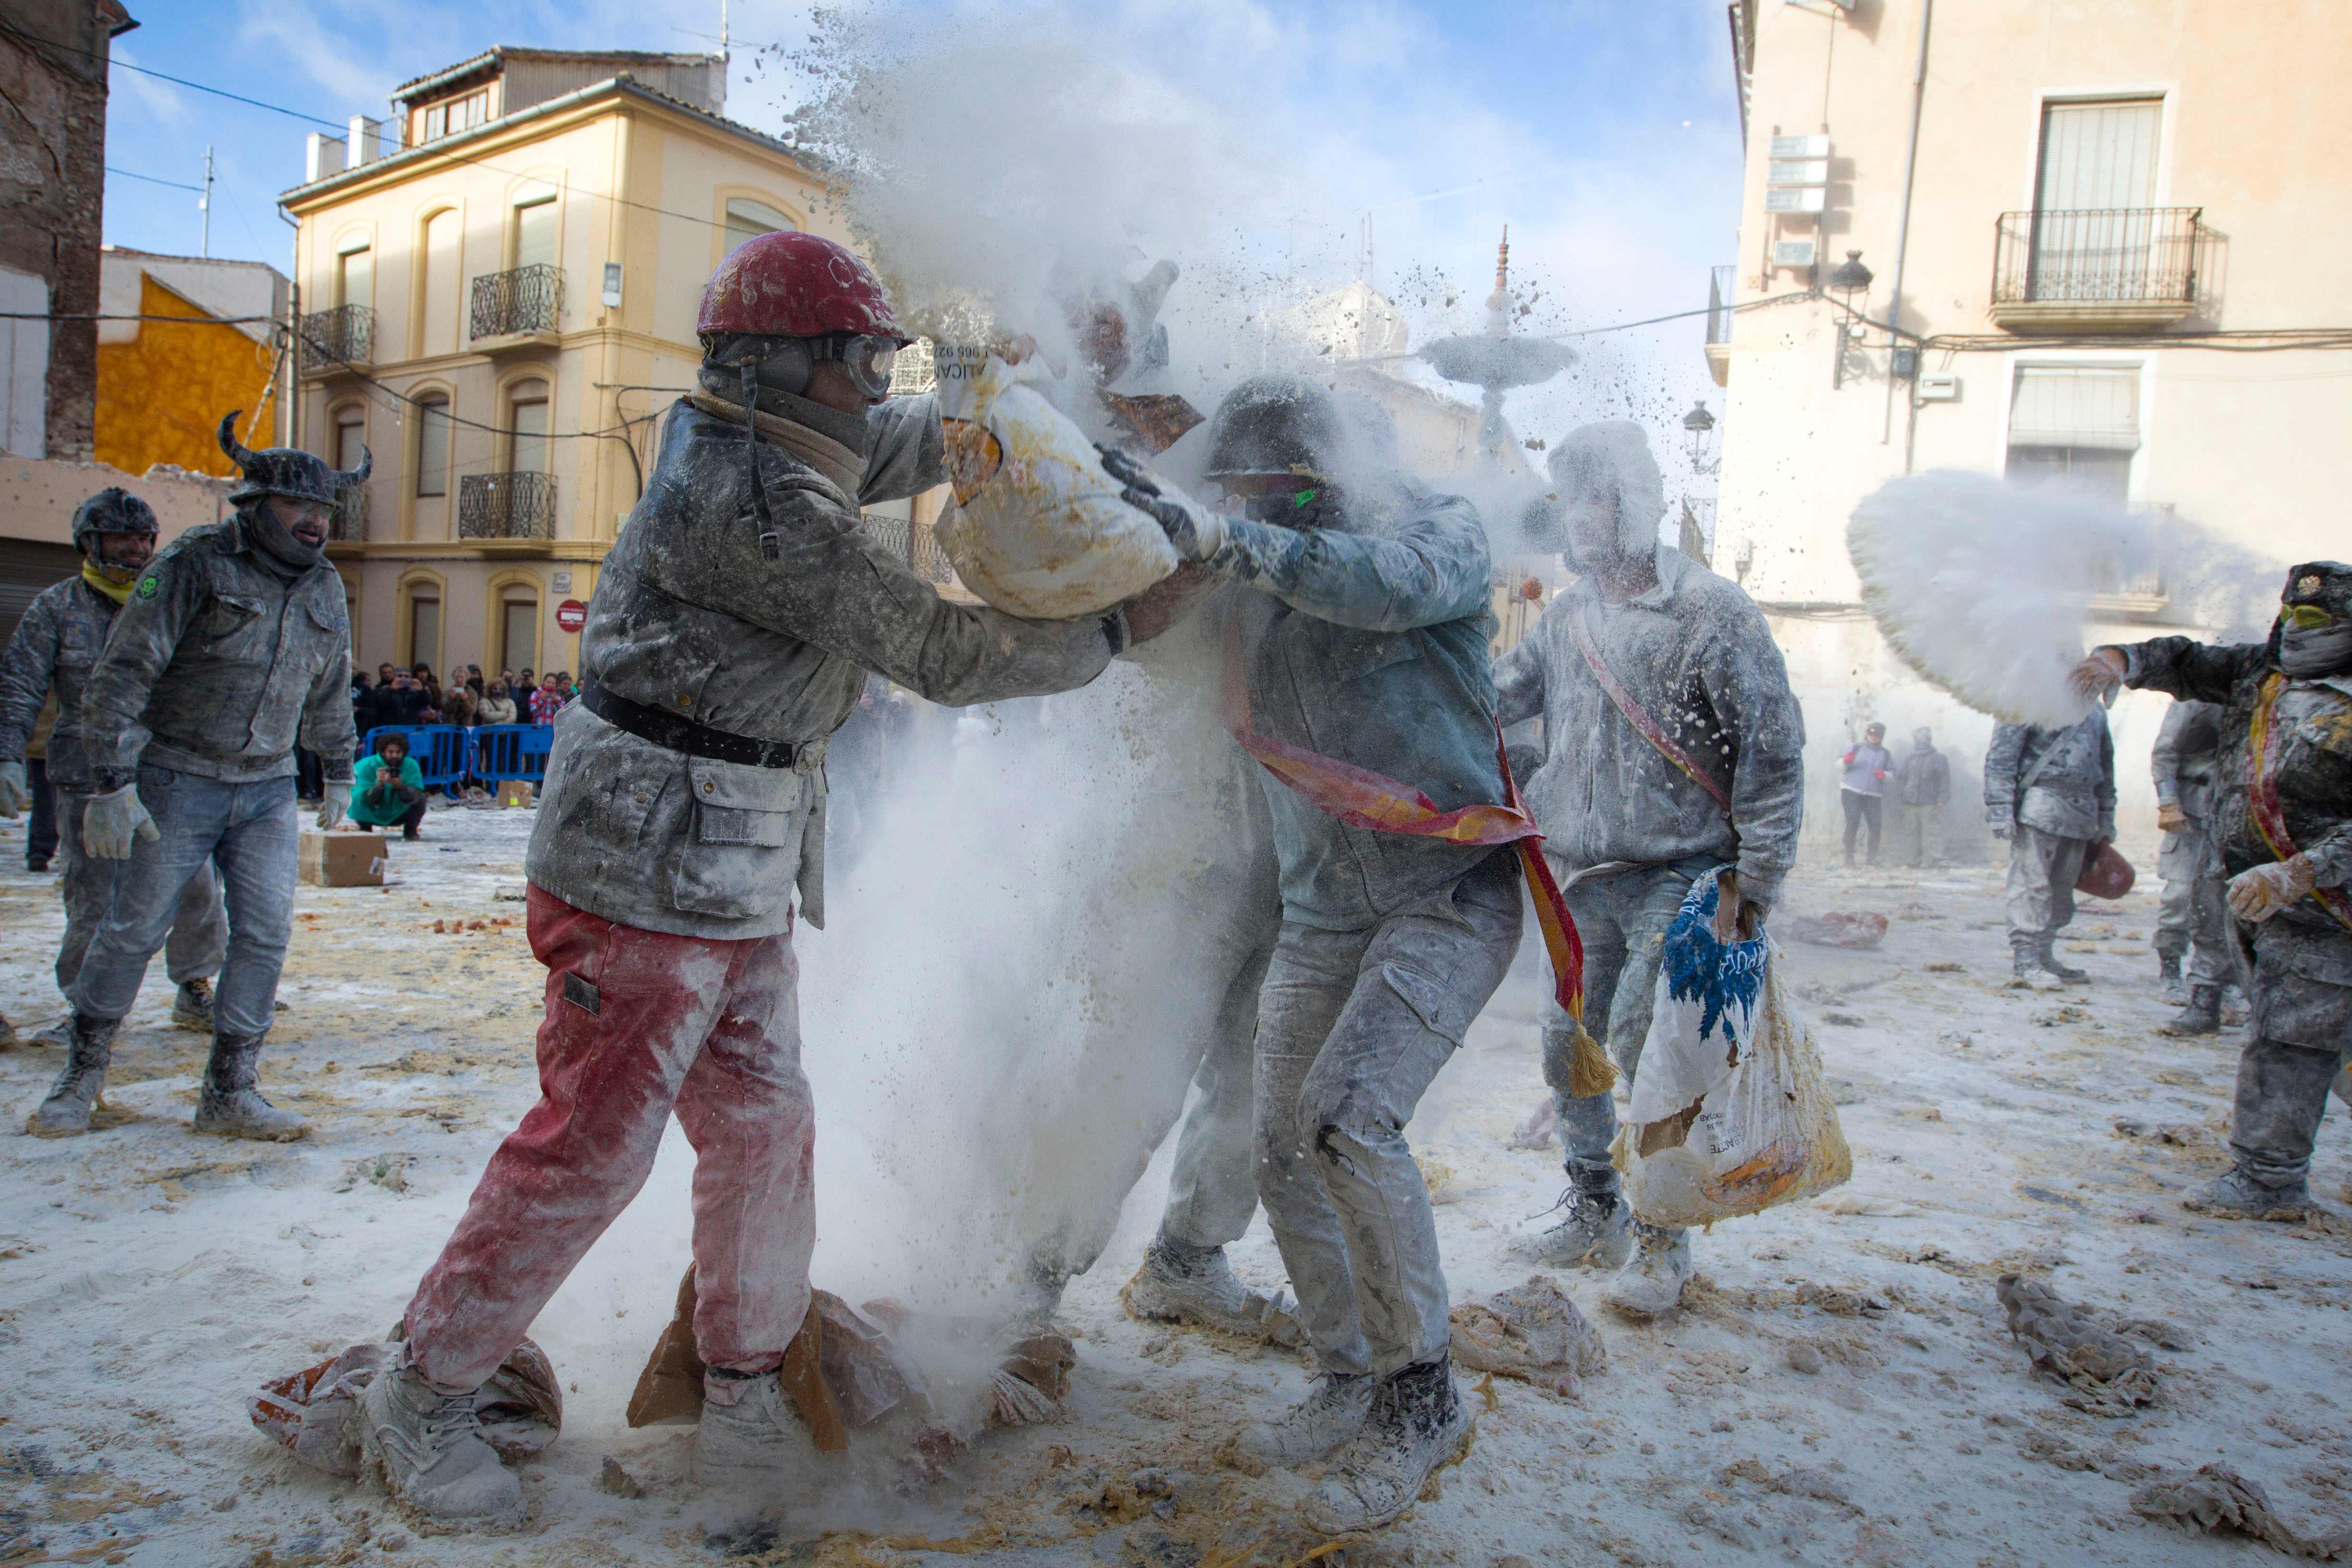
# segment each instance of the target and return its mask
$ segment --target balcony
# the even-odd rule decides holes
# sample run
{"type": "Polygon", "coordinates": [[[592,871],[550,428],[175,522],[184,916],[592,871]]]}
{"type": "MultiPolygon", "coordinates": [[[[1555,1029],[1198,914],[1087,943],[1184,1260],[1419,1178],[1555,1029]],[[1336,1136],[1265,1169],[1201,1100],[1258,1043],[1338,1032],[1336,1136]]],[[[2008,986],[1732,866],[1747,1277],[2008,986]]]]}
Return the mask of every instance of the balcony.
{"type": "Polygon", "coordinates": [[[460,477],[457,536],[462,540],[505,542],[499,553],[544,553],[555,536],[555,485],[551,475],[536,472],[498,472],[460,477]]]}
{"type": "Polygon", "coordinates": [[[330,521],[329,542],[352,543],[364,542],[367,535],[369,513],[369,494],[363,487],[352,486],[340,490],[337,503],[330,521]]]}
{"type": "Polygon", "coordinates": [[[488,353],[519,346],[554,346],[561,311],[563,279],[562,268],[545,263],[476,277],[471,285],[469,336],[475,348],[488,353]]]}
{"type": "Polygon", "coordinates": [[[1999,327],[2017,332],[2147,331],[2187,319],[2196,310],[2198,285],[2210,233],[2201,224],[2201,207],[2055,211],[2008,212],[1998,218],[1990,314],[1999,327]]]}
{"type": "Polygon", "coordinates": [[[344,305],[323,311],[304,315],[298,320],[300,345],[308,368],[319,373],[371,363],[375,314],[366,306],[344,305]]]}
{"type": "Polygon", "coordinates": [[[1706,354],[1711,376],[1717,386],[1727,386],[1729,351],[1737,289],[1736,266],[1721,266],[1711,268],[1709,296],[1706,317],[1706,354]]]}

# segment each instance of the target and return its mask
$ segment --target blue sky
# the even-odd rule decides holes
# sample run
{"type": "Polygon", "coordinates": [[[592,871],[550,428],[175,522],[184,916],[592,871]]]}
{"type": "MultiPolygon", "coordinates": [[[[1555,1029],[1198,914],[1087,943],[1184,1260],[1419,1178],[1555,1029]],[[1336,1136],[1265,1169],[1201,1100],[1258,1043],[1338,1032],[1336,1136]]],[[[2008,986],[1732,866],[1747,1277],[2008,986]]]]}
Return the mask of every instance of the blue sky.
{"type": "MultiPolygon", "coordinates": [[[[1253,113],[1279,95],[1278,122],[1315,126],[1328,210],[1301,221],[1326,253],[1301,260],[1339,271],[1351,264],[1363,209],[1372,211],[1380,282],[1392,287],[1415,268],[1482,294],[1500,226],[1512,226],[1515,272],[1539,292],[1541,323],[1560,331],[1703,305],[1707,267],[1732,255],[1741,153],[1720,0],[1578,0],[1545,5],[1123,0],[1077,9],[1083,26],[1118,33],[1181,89],[1253,113]]],[[[610,0],[130,0],[141,27],[116,41],[120,59],[261,99],[338,124],[353,111],[381,114],[394,85],[499,43],[555,47],[710,48],[720,0],[655,7],[610,0]]],[[[106,237],[120,246],[194,254],[200,228],[194,193],[131,176],[196,184],[207,142],[215,152],[212,253],[287,265],[290,235],[274,198],[300,177],[307,123],[116,69],[109,120],[106,237]]],[[[1588,342],[1584,374],[1513,405],[1521,427],[1626,411],[1656,426],[1708,385],[1696,321],[1588,342]]],[[[805,39],[806,6],[780,0],[733,0],[730,26],[738,46],[730,113],[758,126],[777,123],[789,75],[747,46],[805,39]]]]}

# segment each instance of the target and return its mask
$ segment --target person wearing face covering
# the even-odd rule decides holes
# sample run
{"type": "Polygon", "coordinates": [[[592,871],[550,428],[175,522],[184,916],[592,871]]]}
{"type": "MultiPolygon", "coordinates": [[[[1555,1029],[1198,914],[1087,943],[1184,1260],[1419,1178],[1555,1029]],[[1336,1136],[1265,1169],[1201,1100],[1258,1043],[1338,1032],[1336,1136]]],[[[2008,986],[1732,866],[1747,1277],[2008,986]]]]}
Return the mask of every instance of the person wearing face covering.
{"type": "Polygon", "coordinates": [[[2250,1218],[2298,1219],[2308,1208],[2307,1172],[2326,1098],[2352,1040],[2352,565],[2322,560],[2290,568],[2271,636],[2262,644],[2211,645],[2177,637],[2095,648],[2074,672],[2077,689],[2094,698],[2122,683],[2222,708],[2208,824],[2241,956],[2251,965],[2250,1008],[2237,1078],[2230,1146],[2233,1169],[2183,1199],[2192,1211],[2250,1218]]]}
{"type": "Polygon", "coordinates": [[[257,1064],[291,931],[298,847],[295,744],[320,757],[328,796],[318,816],[322,828],[339,822],[353,773],[350,637],[342,581],[322,552],[338,493],[366,479],[371,462],[344,473],[296,448],[247,449],[234,438],[235,412],[221,421],[219,443],[243,471],[227,521],[188,530],[140,573],[85,688],[82,715],[92,795],[82,813],[83,850],[92,858],[127,862],[74,984],[67,1068],[32,1119],[35,1131],[55,1134],[86,1131],[120,1024],[135,1001],[152,955],[163,944],[185,887],[209,864],[221,879],[228,928],[226,956],[214,1000],[214,1038],[193,1125],[199,1133],[280,1141],[306,1136],[308,1122],[269,1104],[257,1089],[257,1064]]]}
{"type": "MultiPolygon", "coordinates": [[[[1582,935],[1587,1020],[1628,1080],[1640,1070],[1666,932],[1696,877],[1731,866],[1741,924],[1760,922],[1793,862],[1802,815],[1803,719],[1767,621],[1742,589],[1658,539],[1664,485],[1641,426],[1619,419],[1578,427],[1556,444],[1549,457],[1557,523],[1576,583],[1552,599],[1535,627],[1495,668],[1504,723],[1541,715],[1546,754],[1525,785],[1550,863],[1582,935]]],[[[1556,1007],[1545,1022],[1543,1062],[1566,1154],[1565,1219],[1526,1245],[1548,1266],[1621,1268],[1605,1299],[1622,1311],[1650,1316],[1675,1309],[1693,1268],[1687,1233],[1635,1223],[1609,1152],[1618,1127],[1611,1092],[1575,1093],[1575,1025],[1556,1007]]]]}

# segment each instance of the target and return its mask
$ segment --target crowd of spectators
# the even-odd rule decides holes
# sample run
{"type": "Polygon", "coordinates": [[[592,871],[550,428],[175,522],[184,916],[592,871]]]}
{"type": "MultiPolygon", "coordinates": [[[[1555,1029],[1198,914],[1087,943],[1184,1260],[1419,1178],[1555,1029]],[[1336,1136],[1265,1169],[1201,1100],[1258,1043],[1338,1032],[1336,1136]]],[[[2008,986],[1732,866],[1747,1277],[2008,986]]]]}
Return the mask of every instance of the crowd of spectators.
{"type": "MultiPolygon", "coordinates": [[[[551,724],[562,709],[578,698],[578,686],[570,672],[503,669],[488,679],[478,664],[452,670],[452,680],[445,686],[428,663],[403,667],[385,661],[373,672],[354,670],[351,692],[355,727],[369,754],[362,759],[348,811],[356,821],[379,826],[401,825],[405,837],[417,838],[427,795],[417,763],[398,736],[381,736],[372,744],[365,741],[372,730],[443,724],[468,727],[513,724],[551,724]]],[[[317,777],[316,759],[304,751],[299,754],[302,798],[316,801],[324,783],[317,777]]],[[[481,794],[478,781],[468,778],[460,786],[467,799],[481,794]]]]}

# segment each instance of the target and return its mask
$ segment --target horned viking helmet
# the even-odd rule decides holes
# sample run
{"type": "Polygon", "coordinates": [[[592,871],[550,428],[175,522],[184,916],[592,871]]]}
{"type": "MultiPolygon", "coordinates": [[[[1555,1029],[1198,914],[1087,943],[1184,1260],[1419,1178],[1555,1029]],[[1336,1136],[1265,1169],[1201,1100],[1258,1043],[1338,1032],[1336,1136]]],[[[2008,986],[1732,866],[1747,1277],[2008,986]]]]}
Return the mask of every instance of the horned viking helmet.
{"type": "Polygon", "coordinates": [[[242,479],[230,494],[229,500],[237,505],[266,495],[280,495],[334,505],[339,503],[344,492],[364,482],[372,471],[372,456],[363,446],[360,467],[352,470],[336,470],[318,457],[297,448],[275,447],[256,451],[237,442],[233,430],[242,409],[225,415],[216,432],[221,448],[242,470],[242,479]]]}

